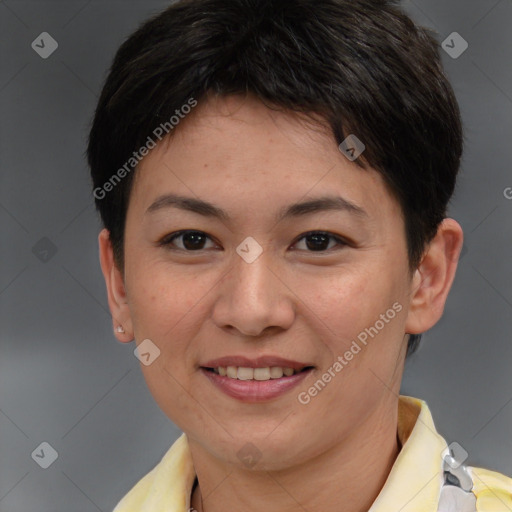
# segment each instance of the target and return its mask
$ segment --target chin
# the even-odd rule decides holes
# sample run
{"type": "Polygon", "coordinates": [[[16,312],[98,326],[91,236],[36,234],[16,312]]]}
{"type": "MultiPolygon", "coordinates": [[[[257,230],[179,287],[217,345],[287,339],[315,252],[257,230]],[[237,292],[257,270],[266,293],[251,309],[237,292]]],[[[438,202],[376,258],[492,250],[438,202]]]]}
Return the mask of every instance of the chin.
{"type": "Polygon", "coordinates": [[[208,450],[212,456],[227,463],[232,464],[239,468],[255,471],[281,471],[302,464],[315,455],[309,452],[301,439],[294,439],[285,429],[278,435],[270,429],[258,437],[253,435],[235,435],[231,437],[227,434],[216,442],[212,437],[199,442],[204,448],[208,450]]]}

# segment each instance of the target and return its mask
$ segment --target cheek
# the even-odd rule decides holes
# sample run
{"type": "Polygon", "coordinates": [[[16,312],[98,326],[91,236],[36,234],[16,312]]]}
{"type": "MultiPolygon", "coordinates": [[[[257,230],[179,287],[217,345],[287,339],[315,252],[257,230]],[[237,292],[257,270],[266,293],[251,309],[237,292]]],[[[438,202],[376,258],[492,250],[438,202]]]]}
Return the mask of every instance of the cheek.
{"type": "Polygon", "coordinates": [[[316,401],[313,407],[317,416],[327,411],[339,411],[330,415],[331,424],[344,421],[346,425],[359,421],[378,401],[380,396],[388,390],[387,386],[395,372],[403,337],[403,328],[406,312],[403,302],[403,288],[388,274],[376,273],[340,278],[337,282],[333,279],[329,280],[329,286],[321,293],[317,290],[312,301],[312,308],[319,319],[315,328],[326,335],[321,337],[326,343],[328,350],[322,360],[322,366],[317,378],[324,376],[329,380],[329,384],[321,392],[322,398],[316,401]]]}
{"type": "MultiPolygon", "coordinates": [[[[360,390],[364,388],[377,397],[385,387],[381,382],[389,382],[394,373],[402,344],[406,312],[404,301],[404,288],[398,275],[393,276],[390,272],[384,273],[377,267],[374,272],[366,271],[357,275],[353,274],[330,279],[326,288],[315,288],[311,307],[320,320],[315,327],[328,349],[322,359],[322,373],[330,368],[336,375],[323,399],[323,403],[327,408],[337,406],[341,403],[347,406],[346,410],[360,411],[359,406],[352,398],[357,397],[363,402],[374,399],[367,396],[363,401],[360,390]],[[332,367],[338,361],[338,367],[332,367]],[[342,362],[337,360],[340,355],[342,362]]],[[[310,284],[314,286],[315,279],[310,284]]]]}
{"type": "MultiPolygon", "coordinates": [[[[163,399],[173,401],[172,395],[183,387],[188,389],[192,371],[196,362],[198,350],[197,341],[199,337],[198,333],[208,318],[212,307],[208,299],[208,293],[213,291],[219,277],[211,273],[200,274],[197,269],[173,266],[160,262],[145,262],[141,260],[133,270],[131,286],[132,296],[130,308],[136,342],[149,338],[156,344],[160,351],[160,355],[151,366],[142,367],[149,387],[156,398],[161,394],[163,399]],[[168,397],[169,390],[174,390],[168,397]]],[[[181,410],[186,409],[187,404],[174,404],[181,410]]]]}
{"type": "Polygon", "coordinates": [[[366,271],[357,273],[341,273],[321,279],[315,276],[301,282],[301,289],[309,291],[304,301],[329,330],[331,335],[340,340],[351,340],[366,328],[375,323],[380,314],[384,313],[400,298],[399,289],[390,279],[389,275],[383,275],[379,272],[370,272],[366,271]]]}
{"type": "Polygon", "coordinates": [[[140,262],[132,267],[130,286],[130,310],[135,329],[139,328],[140,334],[147,337],[150,332],[161,336],[164,330],[169,329],[188,313],[193,310],[194,306],[199,300],[198,296],[204,295],[203,286],[200,280],[190,280],[184,273],[165,265],[139,260],[140,262]]]}

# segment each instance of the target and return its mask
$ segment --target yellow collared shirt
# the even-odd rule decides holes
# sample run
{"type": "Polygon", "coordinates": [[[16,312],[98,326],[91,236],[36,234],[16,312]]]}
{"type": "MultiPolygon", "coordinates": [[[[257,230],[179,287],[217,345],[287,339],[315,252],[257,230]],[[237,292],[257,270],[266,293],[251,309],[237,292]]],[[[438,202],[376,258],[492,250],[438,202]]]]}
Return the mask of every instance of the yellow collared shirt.
{"type": "MultiPolygon", "coordinates": [[[[494,471],[468,466],[467,470],[472,480],[472,498],[476,505],[461,507],[450,493],[445,493],[442,453],[447,450],[447,442],[436,432],[431,413],[425,401],[416,398],[401,395],[399,400],[398,417],[398,435],[402,448],[383,487],[368,512],[494,512],[512,512],[512,479],[494,471]]],[[[133,487],[118,503],[113,512],[189,512],[191,492],[196,477],[186,435],[182,434],[164,455],[160,462],[133,487]]]]}

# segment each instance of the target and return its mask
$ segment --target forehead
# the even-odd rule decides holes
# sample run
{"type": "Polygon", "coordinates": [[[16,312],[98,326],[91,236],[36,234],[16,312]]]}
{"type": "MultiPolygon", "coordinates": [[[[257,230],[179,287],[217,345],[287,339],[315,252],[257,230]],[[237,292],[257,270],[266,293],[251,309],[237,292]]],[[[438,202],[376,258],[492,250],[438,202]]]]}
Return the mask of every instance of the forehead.
{"type": "Polygon", "coordinates": [[[205,198],[218,198],[218,202],[226,202],[246,210],[253,206],[261,211],[262,202],[267,210],[273,205],[283,205],[306,196],[324,196],[328,193],[343,193],[344,197],[355,204],[364,205],[370,211],[386,206],[396,213],[400,213],[380,174],[371,169],[363,169],[342,154],[327,124],[320,119],[314,120],[290,113],[269,109],[255,98],[227,97],[215,97],[199,103],[192,113],[186,116],[171,135],[158,144],[142,161],[137,168],[132,194],[137,206],[147,208],[155,198],[165,192],[205,198]]]}
{"type": "MultiPolygon", "coordinates": [[[[280,151],[280,157],[292,160],[298,157],[309,160],[314,160],[319,164],[332,162],[334,140],[326,123],[319,116],[315,121],[313,117],[271,109],[252,96],[244,97],[233,95],[231,96],[215,96],[201,101],[151,153],[141,167],[147,167],[149,161],[164,160],[166,155],[186,152],[189,159],[204,160],[206,165],[218,164],[224,168],[242,161],[247,163],[252,159],[257,159],[259,166],[253,165],[247,170],[250,172],[257,167],[261,174],[268,171],[264,164],[280,151]]],[[[336,150],[335,156],[340,157],[336,150]]]]}

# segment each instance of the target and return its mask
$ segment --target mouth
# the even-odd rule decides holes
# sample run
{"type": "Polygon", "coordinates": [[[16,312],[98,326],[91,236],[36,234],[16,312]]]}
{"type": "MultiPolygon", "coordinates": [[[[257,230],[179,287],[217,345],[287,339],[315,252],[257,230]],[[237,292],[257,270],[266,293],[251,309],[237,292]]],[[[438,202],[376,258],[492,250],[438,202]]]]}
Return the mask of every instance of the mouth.
{"type": "Polygon", "coordinates": [[[314,368],[311,366],[305,366],[299,369],[295,369],[291,367],[282,367],[278,366],[266,367],[255,367],[257,368],[240,366],[220,366],[218,367],[200,367],[205,370],[214,374],[231,379],[247,381],[251,380],[260,381],[266,381],[274,379],[280,379],[284,377],[289,377],[314,368]]]}
{"type": "Polygon", "coordinates": [[[207,377],[214,386],[229,396],[243,402],[262,402],[274,399],[288,392],[306,378],[315,368],[312,364],[300,363],[300,362],[271,357],[262,357],[255,360],[250,360],[244,357],[231,357],[227,358],[221,358],[207,363],[199,368],[203,375],[207,377]]]}

